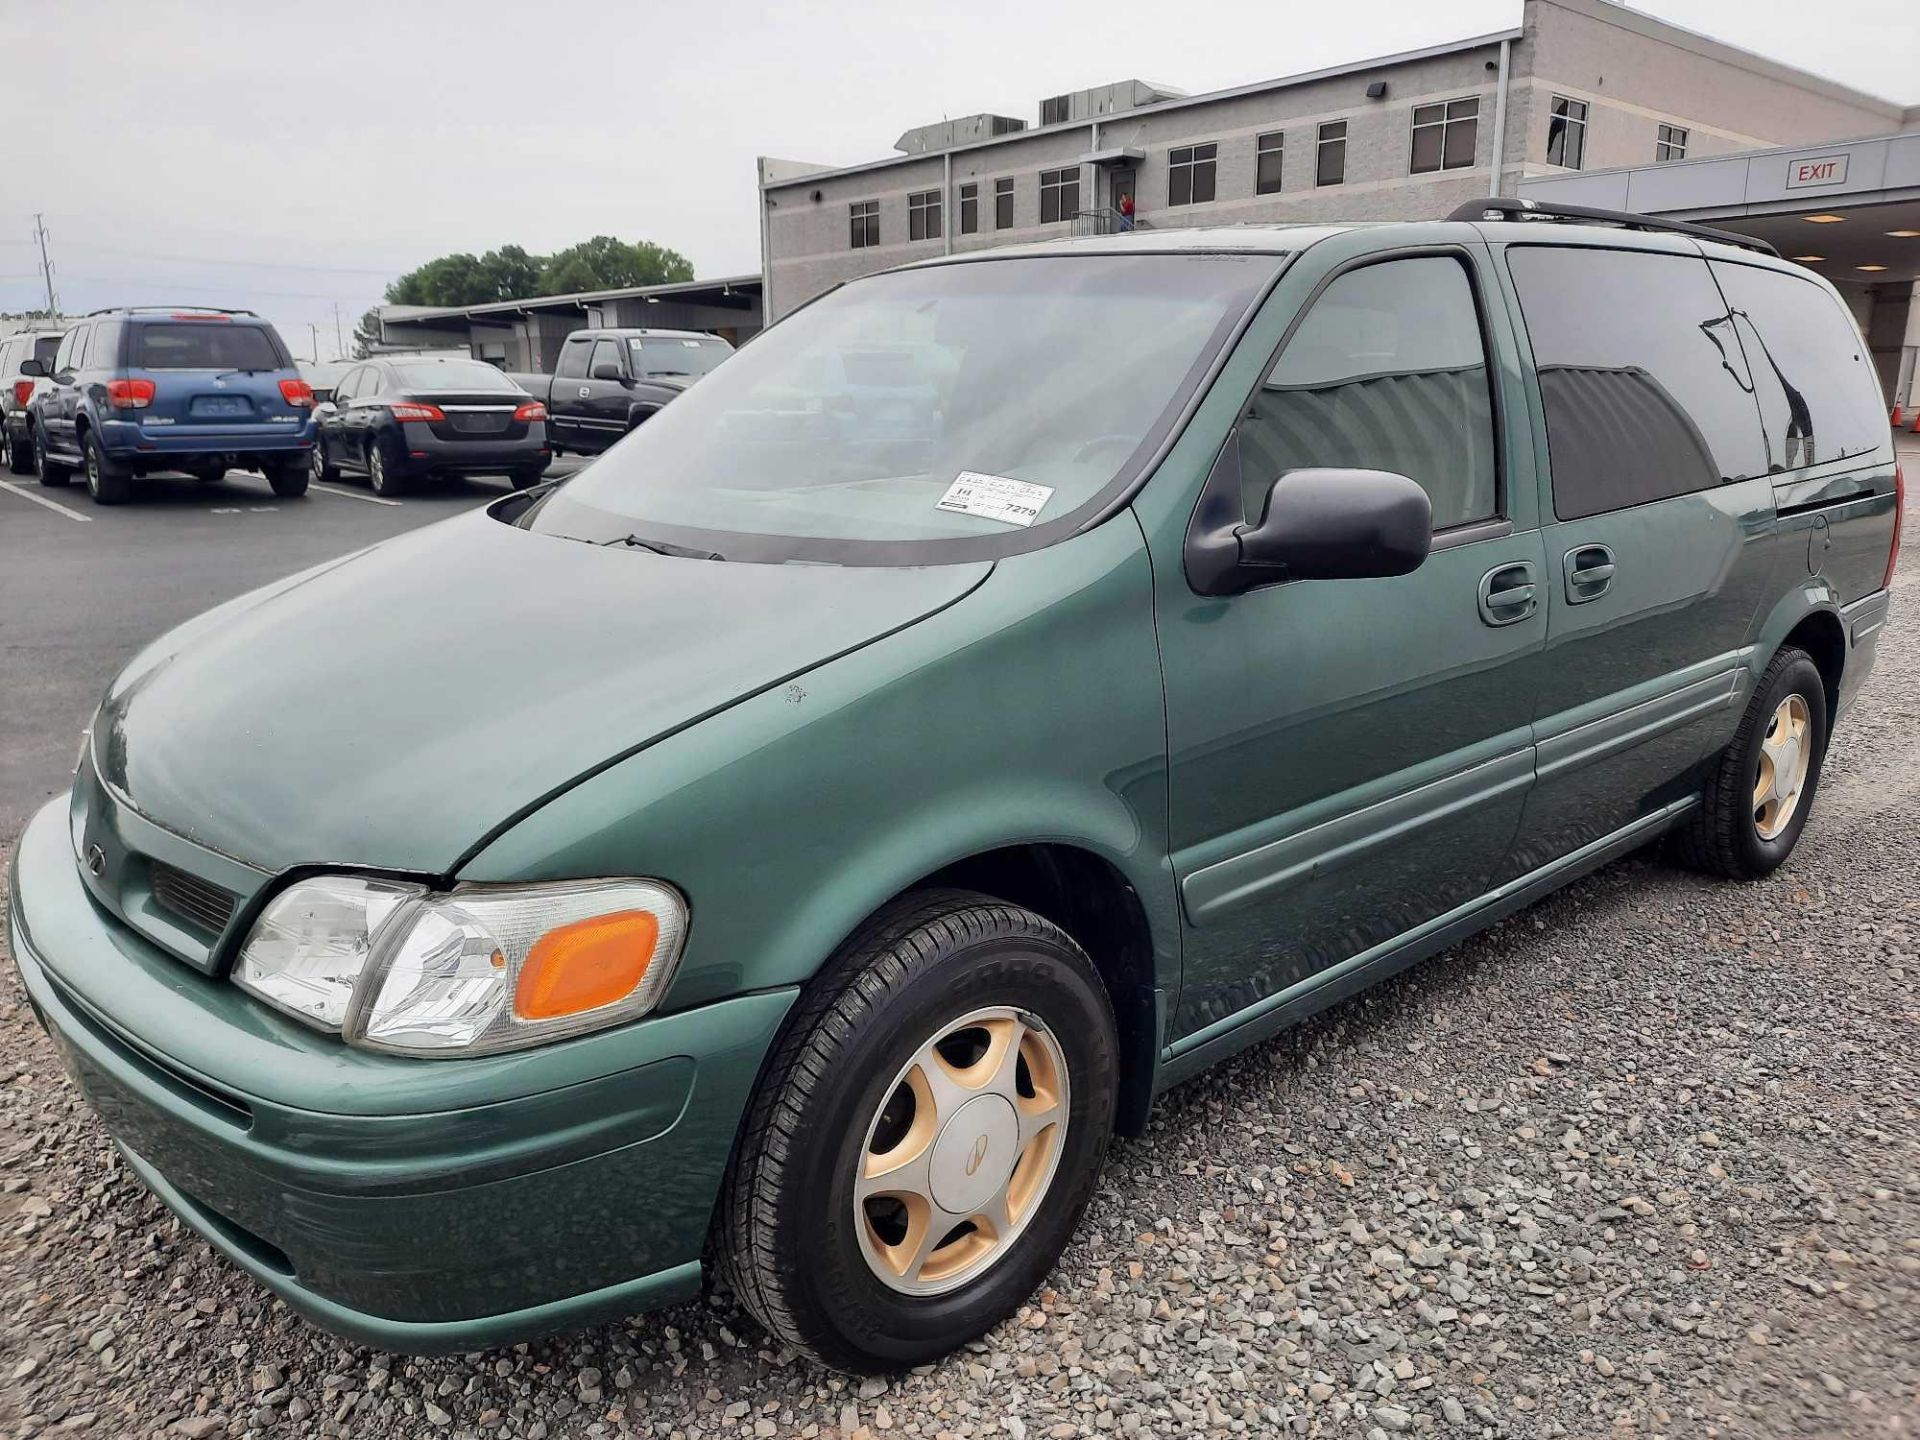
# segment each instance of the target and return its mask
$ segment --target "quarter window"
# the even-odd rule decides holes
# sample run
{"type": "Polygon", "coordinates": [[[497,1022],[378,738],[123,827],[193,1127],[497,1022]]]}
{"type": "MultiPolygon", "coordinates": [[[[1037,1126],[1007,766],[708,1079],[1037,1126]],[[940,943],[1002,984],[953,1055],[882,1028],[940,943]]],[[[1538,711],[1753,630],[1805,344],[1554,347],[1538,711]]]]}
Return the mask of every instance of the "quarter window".
{"type": "Polygon", "coordinates": [[[909,241],[915,241],[939,238],[942,232],[941,197],[939,190],[913,193],[908,196],[909,226],[909,241]]]}
{"type": "Polygon", "coordinates": [[[1587,126],[1588,104],[1560,96],[1551,96],[1547,148],[1547,163],[1574,169],[1582,168],[1584,159],[1584,146],[1587,126]]]}
{"type": "Polygon", "coordinates": [[[1658,127],[1655,157],[1656,163],[1682,159],[1686,157],[1690,130],[1686,128],[1661,123],[1658,127]]]}
{"type": "Polygon", "coordinates": [[[995,229],[1007,229],[1012,227],[1014,219],[1014,180],[1010,178],[1001,178],[994,183],[995,229]]]}
{"type": "Polygon", "coordinates": [[[1478,308],[1464,263],[1449,256],[1425,256],[1371,264],[1336,278],[1312,305],[1254,398],[1240,432],[1247,515],[1256,518],[1272,481],[1290,469],[1317,467],[1377,469],[1407,475],[1428,491],[1436,531],[1491,518],[1497,513],[1497,473],[1491,392],[1478,308]]]}
{"type": "Polygon", "coordinates": [[[1079,209],[1079,172],[1077,168],[1066,168],[1040,172],[1040,222],[1044,224],[1071,219],[1079,209]]]}
{"type": "Polygon", "coordinates": [[[1212,202],[1216,196],[1217,144],[1210,144],[1176,148],[1169,151],[1169,206],[1212,202]]]}
{"type": "Polygon", "coordinates": [[[1315,184],[1319,186],[1344,184],[1347,134],[1347,121],[1323,123],[1318,127],[1315,184]]]}
{"type": "Polygon", "coordinates": [[[1715,261],[1710,266],[1728,302],[1760,405],[1768,471],[1776,473],[1874,453],[1887,441],[1887,431],[1876,374],[1854,323],[1832,296],[1811,280],[1759,267],[1715,261]]]}
{"type": "Polygon", "coordinates": [[[1477,136],[1478,98],[1465,98],[1417,106],[1412,110],[1411,173],[1417,174],[1449,169],[1470,167],[1474,164],[1477,136]]]}
{"type": "Polygon", "coordinates": [[[1520,300],[1545,413],[1555,513],[1562,519],[1580,518],[1693,492],[1764,472],[1766,464],[1760,426],[1736,330],[1704,259],[1650,252],[1529,245],[1508,247],[1508,263],[1520,300]]]}
{"type": "Polygon", "coordinates": [[[879,208],[877,200],[862,201],[850,204],[851,245],[854,249],[875,247],[880,244],[879,208]]]}
{"type": "Polygon", "coordinates": [[[1256,194],[1279,193],[1282,188],[1284,137],[1282,131],[1259,136],[1257,140],[1256,175],[1256,194]]]}
{"type": "Polygon", "coordinates": [[[959,230],[961,234],[973,234],[979,230],[979,188],[977,183],[969,183],[959,186],[959,230]]]}

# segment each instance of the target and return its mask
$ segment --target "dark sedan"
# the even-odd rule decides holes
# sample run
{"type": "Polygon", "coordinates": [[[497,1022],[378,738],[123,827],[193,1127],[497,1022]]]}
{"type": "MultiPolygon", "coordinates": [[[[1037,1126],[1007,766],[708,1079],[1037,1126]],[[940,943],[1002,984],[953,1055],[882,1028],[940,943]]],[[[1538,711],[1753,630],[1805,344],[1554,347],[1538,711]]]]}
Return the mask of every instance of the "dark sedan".
{"type": "Polygon", "coordinates": [[[313,479],[336,480],[343,470],[364,474],[376,494],[391,494],[422,478],[458,475],[504,475],[520,490],[539,482],[552,457],[546,429],[547,408],[494,367],[466,356],[371,359],[348,372],[335,388],[332,402],[317,406],[318,436],[312,455],[313,479]]]}

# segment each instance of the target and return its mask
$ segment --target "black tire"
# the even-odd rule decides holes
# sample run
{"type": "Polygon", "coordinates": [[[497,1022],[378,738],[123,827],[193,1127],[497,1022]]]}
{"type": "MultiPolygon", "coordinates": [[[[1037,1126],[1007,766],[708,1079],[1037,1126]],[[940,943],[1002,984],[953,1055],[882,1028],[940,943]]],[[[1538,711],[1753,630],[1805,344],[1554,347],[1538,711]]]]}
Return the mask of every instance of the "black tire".
{"type": "Polygon", "coordinates": [[[43,432],[36,426],[31,433],[35,468],[41,485],[53,488],[60,488],[68,485],[71,478],[70,468],[50,458],[46,450],[43,432]]]}
{"type": "Polygon", "coordinates": [[[203,484],[211,484],[221,482],[226,476],[228,467],[224,464],[199,465],[189,472],[196,481],[203,484]]]}
{"type": "Polygon", "coordinates": [[[1762,676],[1731,742],[1707,762],[1701,805],[1675,829],[1669,849],[1676,859],[1690,868],[1731,879],[1752,880],[1767,875],[1787,859],[1804,828],[1816,797],[1828,735],[1827,697],[1823,677],[1811,657],[1795,647],[1780,650],[1762,676]],[[1771,838],[1763,838],[1753,803],[1761,765],[1762,747],[1777,709],[1796,693],[1804,702],[1809,722],[1807,772],[1795,807],[1785,826],[1771,838]]]}
{"type": "Polygon", "coordinates": [[[132,475],[124,469],[113,464],[105,454],[94,431],[89,429],[82,432],[81,445],[88,493],[94,503],[105,506],[124,504],[132,497],[132,475]]]}
{"type": "Polygon", "coordinates": [[[34,473],[36,466],[32,447],[25,437],[16,434],[8,433],[6,445],[6,461],[9,472],[16,475],[28,475],[34,473]]]}
{"type": "Polygon", "coordinates": [[[527,467],[510,472],[509,478],[512,486],[516,491],[528,489],[542,482],[545,474],[545,466],[527,467]]]}
{"type": "Polygon", "coordinates": [[[366,468],[370,487],[376,495],[391,497],[400,493],[406,488],[406,480],[391,468],[387,448],[377,436],[367,441],[366,468]]]}
{"type": "Polygon", "coordinates": [[[327,460],[323,446],[317,439],[309,456],[308,471],[310,480],[325,483],[333,483],[337,481],[340,473],[337,467],[327,460]]]}
{"type": "Polygon", "coordinates": [[[829,1366],[858,1374],[900,1370],[941,1357],[1010,1316],[1052,1269],[1093,1193],[1112,1128],[1118,1077],[1117,1043],[1110,1001],[1092,963],[1073,940],[1039,915],[979,894],[948,890],[913,894],[882,911],[852,937],[804,993],[768,1063],[744,1125],[718,1214],[717,1254],[740,1300],[777,1337],[829,1366]],[[864,1256],[854,1217],[853,1184],[869,1129],[904,1065],[939,1027],[987,1006],[1009,1006],[1040,1021],[1065,1058],[1068,1081],[1067,1125],[1056,1168],[1024,1227],[989,1268],[958,1287],[935,1295],[907,1295],[882,1283],[864,1256]]]}
{"type": "Polygon", "coordinates": [[[310,478],[307,464],[303,461],[292,461],[264,467],[263,473],[275,495],[281,498],[301,498],[307,493],[310,478]]]}

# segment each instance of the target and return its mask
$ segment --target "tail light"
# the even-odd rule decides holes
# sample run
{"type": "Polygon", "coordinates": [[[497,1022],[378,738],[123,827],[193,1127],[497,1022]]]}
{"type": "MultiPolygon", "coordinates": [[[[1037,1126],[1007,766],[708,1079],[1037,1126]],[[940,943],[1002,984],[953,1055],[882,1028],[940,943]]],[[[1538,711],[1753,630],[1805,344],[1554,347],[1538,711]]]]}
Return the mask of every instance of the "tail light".
{"type": "Polygon", "coordinates": [[[427,403],[402,401],[391,403],[388,407],[395,420],[403,421],[443,422],[447,417],[439,407],[427,403]]]}
{"type": "Polygon", "coordinates": [[[517,422],[529,423],[547,420],[547,408],[543,402],[534,401],[518,406],[512,418],[517,422]]]}
{"type": "Polygon", "coordinates": [[[300,408],[310,408],[315,401],[311,385],[303,379],[294,379],[282,379],[279,383],[279,390],[288,405],[300,408]]]}
{"type": "Polygon", "coordinates": [[[35,381],[31,378],[14,381],[13,386],[14,404],[19,407],[25,407],[30,403],[35,387],[35,381]]]}
{"type": "Polygon", "coordinates": [[[1905,501],[1904,486],[1904,475],[1902,467],[1897,462],[1895,472],[1894,505],[1894,527],[1891,547],[1881,588],[1891,588],[1899,558],[1901,547],[1905,501]]]}
{"type": "Polygon", "coordinates": [[[140,409],[150,407],[156,393],[156,383],[150,379],[136,378],[121,378],[108,381],[106,389],[110,404],[116,408],[140,409]]]}

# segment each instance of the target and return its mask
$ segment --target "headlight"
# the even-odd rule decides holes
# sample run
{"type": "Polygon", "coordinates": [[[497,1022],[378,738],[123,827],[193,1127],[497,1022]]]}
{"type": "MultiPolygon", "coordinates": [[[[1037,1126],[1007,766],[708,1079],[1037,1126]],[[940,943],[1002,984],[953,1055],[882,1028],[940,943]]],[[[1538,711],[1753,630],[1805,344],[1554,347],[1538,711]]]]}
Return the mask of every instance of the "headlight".
{"type": "Polygon", "coordinates": [[[369,1048],[424,1055],[484,1054],[543,1043],[636,1018],[655,1006],[671,978],[685,938],[687,907],[672,888],[647,880],[601,880],[518,887],[471,887],[431,896],[422,886],[331,875],[298,882],[275,898],[260,917],[241,952],[234,980],[269,1003],[369,1048]]]}

